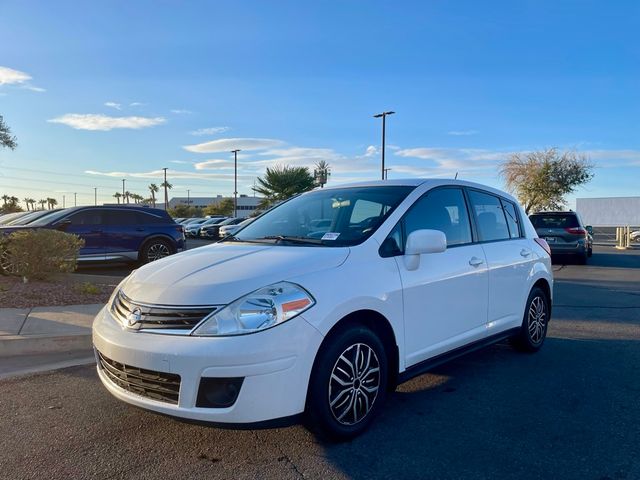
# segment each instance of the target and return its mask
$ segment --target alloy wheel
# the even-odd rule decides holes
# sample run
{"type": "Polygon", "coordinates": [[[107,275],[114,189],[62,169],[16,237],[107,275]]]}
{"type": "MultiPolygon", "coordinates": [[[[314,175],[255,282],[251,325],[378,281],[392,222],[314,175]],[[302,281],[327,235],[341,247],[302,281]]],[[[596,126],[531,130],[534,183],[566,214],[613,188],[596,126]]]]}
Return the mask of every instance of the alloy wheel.
{"type": "Polygon", "coordinates": [[[528,330],[531,341],[535,344],[541,343],[544,338],[544,334],[547,320],[545,300],[540,296],[536,296],[531,301],[528,314],[528,330]]]}
{"type": "Polygon", "coordinates": [[[374,350],[369,346],[363,343],[357,343],[349,347],[340,355],[331,372],[329,383],[328,399],[331,412],[335,420],[344,425],[354,425],[364,419],[371,410],[377,397],[380,386],[380,363],[374,350]]]}
{"type": "Polygon", "coordinates": [[[147,251],[147,257],[149,262],[153,261],[169,256],[171,253],[169,248],[166,244],[162,243],[155,243],[150,245],[147,251]]]}

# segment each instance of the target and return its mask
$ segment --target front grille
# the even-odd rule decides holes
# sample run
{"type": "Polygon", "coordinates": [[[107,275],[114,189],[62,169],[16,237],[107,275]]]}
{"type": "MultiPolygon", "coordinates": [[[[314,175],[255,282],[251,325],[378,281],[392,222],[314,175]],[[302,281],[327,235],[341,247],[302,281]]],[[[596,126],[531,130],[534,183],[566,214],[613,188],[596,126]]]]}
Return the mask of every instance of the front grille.
{"type": "Polygon", "coordinates": [[[101,368],[107,377],[116,385],[128,391],[151,399],[174,404],[178,404],[180,384],[181,379],[179,375],[143,369],[127,365],[107,358],[102,353],[98,352],[99,362],[101,368]]]}
{"type": "Polygon", "coordinates": [[[153,306],[138,304],[130,299],[120,290],[115,296],[111,309],[116,318],[124,325],[141,329],[167,329],[190,330],[197,325],[200,321],[213,312],[218,308],[214,306],[188,307],[153,306]],[[139,319],[132,324],[128,323],[128,319],[134,311],[139,311],[139,319]]]}

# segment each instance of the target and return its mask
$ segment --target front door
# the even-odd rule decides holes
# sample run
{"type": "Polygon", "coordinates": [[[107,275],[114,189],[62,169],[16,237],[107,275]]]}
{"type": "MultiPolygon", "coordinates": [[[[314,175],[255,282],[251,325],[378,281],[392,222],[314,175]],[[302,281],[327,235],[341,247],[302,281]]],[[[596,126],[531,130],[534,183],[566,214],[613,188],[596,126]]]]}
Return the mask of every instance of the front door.
{"type": "Polygon", "coordinates": [[[105,250],[105,238],[103,214],[99,209],[88,209],[82,210],[62,220],[60,223],[65,225],[63,232],[77,235],[84,240],[84,244],[79,253],[79,260],[87,261],[94,260],[104,260],[105,250]],[[64,223],[68,219],[68,224],[64,223]]]}
{"type": "Polygon", "coordinates": [[[396,256],[403,286],[406,357],[406,365],[410,366],[421,361],[482,338],[486,335],[488,292],[488,278],[485,254],[481,246],[473,243],[468,211],[463,191],[456,187],[441,187],[428,192],[415,203],[403,218],[405,238],[414,230],[431,229],[443,231],[448,239],[446,252],[421,255],[419,267],[414,270],[407,269],[403,256],[396,256]]]}

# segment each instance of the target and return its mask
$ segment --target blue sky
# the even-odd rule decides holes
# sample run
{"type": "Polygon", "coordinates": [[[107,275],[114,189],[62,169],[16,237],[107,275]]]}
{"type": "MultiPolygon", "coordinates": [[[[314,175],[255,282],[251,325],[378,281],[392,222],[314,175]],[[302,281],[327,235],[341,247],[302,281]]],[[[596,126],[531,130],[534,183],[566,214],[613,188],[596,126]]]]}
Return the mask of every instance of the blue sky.
{"type": "Polygon", "coordinates": [[[389,118],[387,134],[389,178],[453,175],[502,188],[496,165],[512,152],[552,147],[576,150],[589,156],[597,166],[594,180],[576,193],[580,197],[640,195],[640,2],[630,1],[415,1],[245,1],[187,2],[170,1],[48,2],[3,0],[0,9],[0,113],[19,139],[19,149],[0,151],[0,193],[38,198],[66,196],[67,207],[76,191],[79,203],[93,203],[93,187],[98,187],[99,202],[109,202],[127,178],[127,190],[147,196],[146,185],[161,182],[160,168],[168,167],[173,196],[229,194],[233,191],[232,148],[241,148],[239,192],[249,194],[255,178],[272,164],[312,165],[323,158],[332,165],[332,183],[379,178],[380,121],[371,116],[388,108],[398,112],[389,118]]]}

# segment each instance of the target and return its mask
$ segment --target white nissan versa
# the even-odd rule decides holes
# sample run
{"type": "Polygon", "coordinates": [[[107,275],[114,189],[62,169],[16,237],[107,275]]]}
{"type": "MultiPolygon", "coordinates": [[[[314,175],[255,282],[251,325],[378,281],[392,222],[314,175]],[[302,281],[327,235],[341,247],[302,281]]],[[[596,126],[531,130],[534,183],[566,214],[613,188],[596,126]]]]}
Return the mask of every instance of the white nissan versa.
{"type": "Polygon", "coordinates": [[[143,266],[124,279],[93,323],[93,339],[101,382],[117,398],[143,408],[183,418],[227,424],[244,424],[296,418],[303,413],[308,425],[325,438],[346,439],[361,433],[381,408],[387,394],[399,383],[459,354],[509,337],[519,350],[536,351],[543,345],[551,312],[553,278],[548,245],[538,237],[524,212],[510,194],[462,180],[400,180],[391,180],[320,189],[293,198],[272,209],[224,241],[174,255],[143,266]]]}

